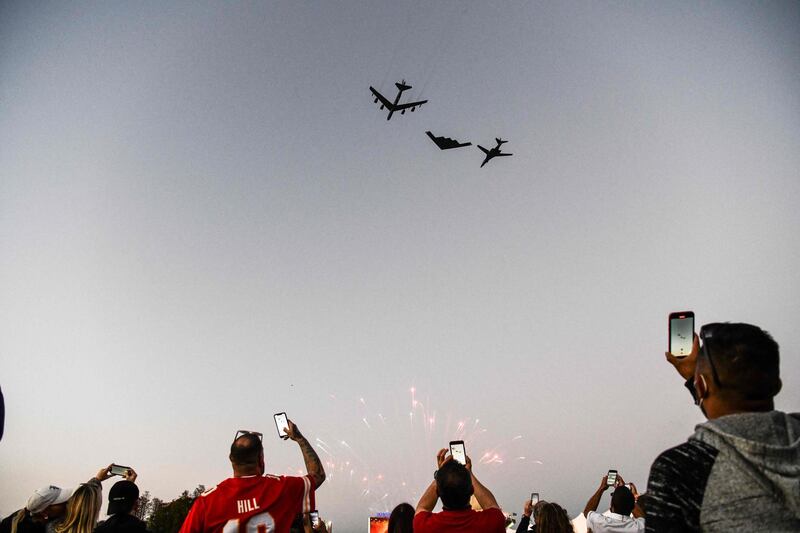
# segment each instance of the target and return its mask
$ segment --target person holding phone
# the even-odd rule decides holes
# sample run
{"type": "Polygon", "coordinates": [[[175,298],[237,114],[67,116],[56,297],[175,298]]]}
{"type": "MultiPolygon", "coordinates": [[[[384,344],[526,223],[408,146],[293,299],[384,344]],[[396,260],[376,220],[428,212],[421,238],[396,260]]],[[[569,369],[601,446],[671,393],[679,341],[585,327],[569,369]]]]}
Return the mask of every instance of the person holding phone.
{"type": "Polygon", "coordinates": [[[790,414],[775,410],[774,398],[782,388],[779,367],[779,346],[769,333],[754,325],[742,323],[714,323],[704,325],[694,337],[690,355],[680,358],[667,351],[666,358],[682,378],[707,421],[696,426],[694,434],[684,443],[661,453],[651,465],[647,491],[647,530],[652,531],[800,531],[800,493],[797,489],[800,479],[797,466],[800,462],[800,413],[790,414]]]}
{"type": "Polygon", "coordinates": [[[586,519],[587,527],[593,533],[616,532],[629,532],[643,533],[645,529],[645,520],[642,510],[637,507],[635,495],[626,487],[621,475],[615,470],[611,470],[602,479],[600,485],[588,501],[583,513],[586,519]],[[597,513],[596,510],[605,491],[613,487],[614,489],[611,499],[610,509],[608,514],[597,513]],[[609,484],[610,476],[613,476],[613,482],[609,484]]]}
{"type": "Polygon", "coordinates": [[[543,533],[575,533],[570,519],[565,509],[556,503],[544,501],[537,501],[534,503],[533,498],[525,501],[523,513],[515,533],[524,533],[529,531],[543,533]]]}
{"type": "Polygon", "coordinates": [[[505,533],[505,518],[494,496],[474,475],[470,458],[466,456],[464,465],[454,460],[446,449],[441,449],[437,455],[438,470],[434,474],[434,479],[419,500],[413,522],[414,533],[444,533],[449,532],[472,533],[505,533]],[[483,511],[474,511],[470,506],[470,499],[473,494],[483,511]],[[443,509],[440,513],[432,513],[440,497],[442,501],[443,509]]]}
{"type": "Polygon", "coordinates": [[[198,497],[194,502],[180,530],[181,533],[196,533],[246,530],[250,531],[263,530],[279,533],[287,533],[298,513],[309,513],[315,509],[315,492],[325,480],[325,473],[321,460],[311,445],[292,421],[287,419],[285,435],[300,446],[308,475],[300,477],[266,475],[262,433],[239,430],[231,444],[229,457],[234,475],[198,497]]]}
{"type": "Polygon", "coordinates": [[[98,523],[93,533],[148,533],[146,523],[135,516],[138,508],[139,498],[139,490],[135,483],[137,476],[136,471],[129,467],[114,468],[113,464],[110,472],[121,471],[125,472],[121,474],[124,479],[116,482],[109,490],[108,497],[107,520],[98,523]]]}

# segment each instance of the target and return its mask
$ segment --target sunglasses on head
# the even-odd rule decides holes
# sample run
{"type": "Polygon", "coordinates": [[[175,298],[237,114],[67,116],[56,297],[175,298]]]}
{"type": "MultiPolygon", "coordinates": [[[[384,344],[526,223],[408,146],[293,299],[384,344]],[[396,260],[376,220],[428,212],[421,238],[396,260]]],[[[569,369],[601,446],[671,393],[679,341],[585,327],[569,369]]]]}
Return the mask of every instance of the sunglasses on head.
{"type": "Polygon", "coordinates": [[[708,360],[712,373],[712,377],[717,387],[722,389],[722,385],[715,366],[707,340],[712,339],[719,325],[718,323],[710,323],[712,324],[707,324],[701,327],[699,335],[700,339],[703,343],[702,348],[702,353],[708,360]]]}
{"type": "Polygon", "coordinates": [[[259,440],[263,442],[263,434],[260,432],[251,431],[245,430],[238,430],[234,439],[235,442],[238,438],[239,438],[246,435],[253,435],[258,436],[259,440]]]}

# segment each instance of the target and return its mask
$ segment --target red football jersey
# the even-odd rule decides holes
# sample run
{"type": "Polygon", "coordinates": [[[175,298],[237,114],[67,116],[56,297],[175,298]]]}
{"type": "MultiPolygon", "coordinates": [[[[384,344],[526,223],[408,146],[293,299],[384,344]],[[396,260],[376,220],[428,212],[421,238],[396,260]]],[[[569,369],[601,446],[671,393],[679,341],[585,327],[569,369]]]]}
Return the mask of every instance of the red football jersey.
{"type": "Polygon", "coordinates": [[[313,480],[310,476],[292,477],[266,475],[229,478],[204,493],[195,500],[181,528],[180,533],[199,533],[203,532],[226,533],[288,533],[291,525],[297,514],[315,509],[313,480]]]}
{"type": "Polygon", "coordinates": [[[416,513],[413,522],[413,529],[415,533],[440,533],[444,532],[473,533],[505,533],[505,517],[499,509],[492,508],[483,511],[477,512],[470,509],[453,511],[445,510],[438,513],[423,511],[416,513]]]}

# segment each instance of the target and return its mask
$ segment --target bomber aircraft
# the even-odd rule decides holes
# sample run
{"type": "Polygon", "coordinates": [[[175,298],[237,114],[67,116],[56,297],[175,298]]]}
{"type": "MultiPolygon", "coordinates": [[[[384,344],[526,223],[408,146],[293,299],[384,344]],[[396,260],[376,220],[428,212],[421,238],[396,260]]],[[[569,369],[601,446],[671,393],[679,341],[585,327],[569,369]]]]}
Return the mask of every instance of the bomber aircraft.
{"type": "Polygon", "coordinates": [[[404,114],[406,110],[410,108],[412,112],[423,104],[428,102],[428,100],[419,101],[400,104],[398,103],[403,92],[411,88],[412,86],[406,84],[404,79],[399,83],[394,83],[398,89],[398,93],[393,103],[389,101],[374,88],[371,86],[369,87],[375,98],[374,102],[378,104],[379,100],[381,104],[380,109],[388,108],[389,110],[387,120],[390,120],[393,114],[398,111],[402,114],[404,114]]]}
{"type": "Polygon", "coordinates": [[[503,140],[499,138],[496,138],[497,146],[489,150],[479,145],[477,147],[487,155],[481,165],[481,168],[491,159],[497,156],[510,156],[514,154],[509,153],[505,153],[501,152],[500,147],[502,144],[508,142],[503,140]]]}

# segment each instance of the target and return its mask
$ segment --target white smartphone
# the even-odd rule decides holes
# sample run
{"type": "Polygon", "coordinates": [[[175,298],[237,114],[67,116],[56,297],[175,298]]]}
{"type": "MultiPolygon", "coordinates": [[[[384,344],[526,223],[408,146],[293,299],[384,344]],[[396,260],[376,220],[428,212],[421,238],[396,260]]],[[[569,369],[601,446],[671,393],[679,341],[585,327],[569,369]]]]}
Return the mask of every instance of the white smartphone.
{"type": "Polygon", "coordinates": [[[288,436],[285,430],[289,428],[287,416],[285,412],[274,414],[274,418],[279,436],[283,439],[288,439],[288,436]]]}
{"type": "Polygon", "coordinates": [[[607,485],[610,486],[614,486],[616,482],[618,473],[617,470],[612,469],[608,471],[607,478],[607,485]]]}
{"type": "Polygon", "coordinates": [[[670,313],[669,318],[669,352],[676,357],[685,357],[690,355],[692,349],[694,332],[694,313],[691,311],[678,312],[670,313]]]}
{"type": "Polygon", "coordinates": [[[449,444],[451,454],[454,460],[458,462],[463,465],[466,465],[466,455],[464,441],[460,440],[458,441],[451,441],[449,444]]]}

